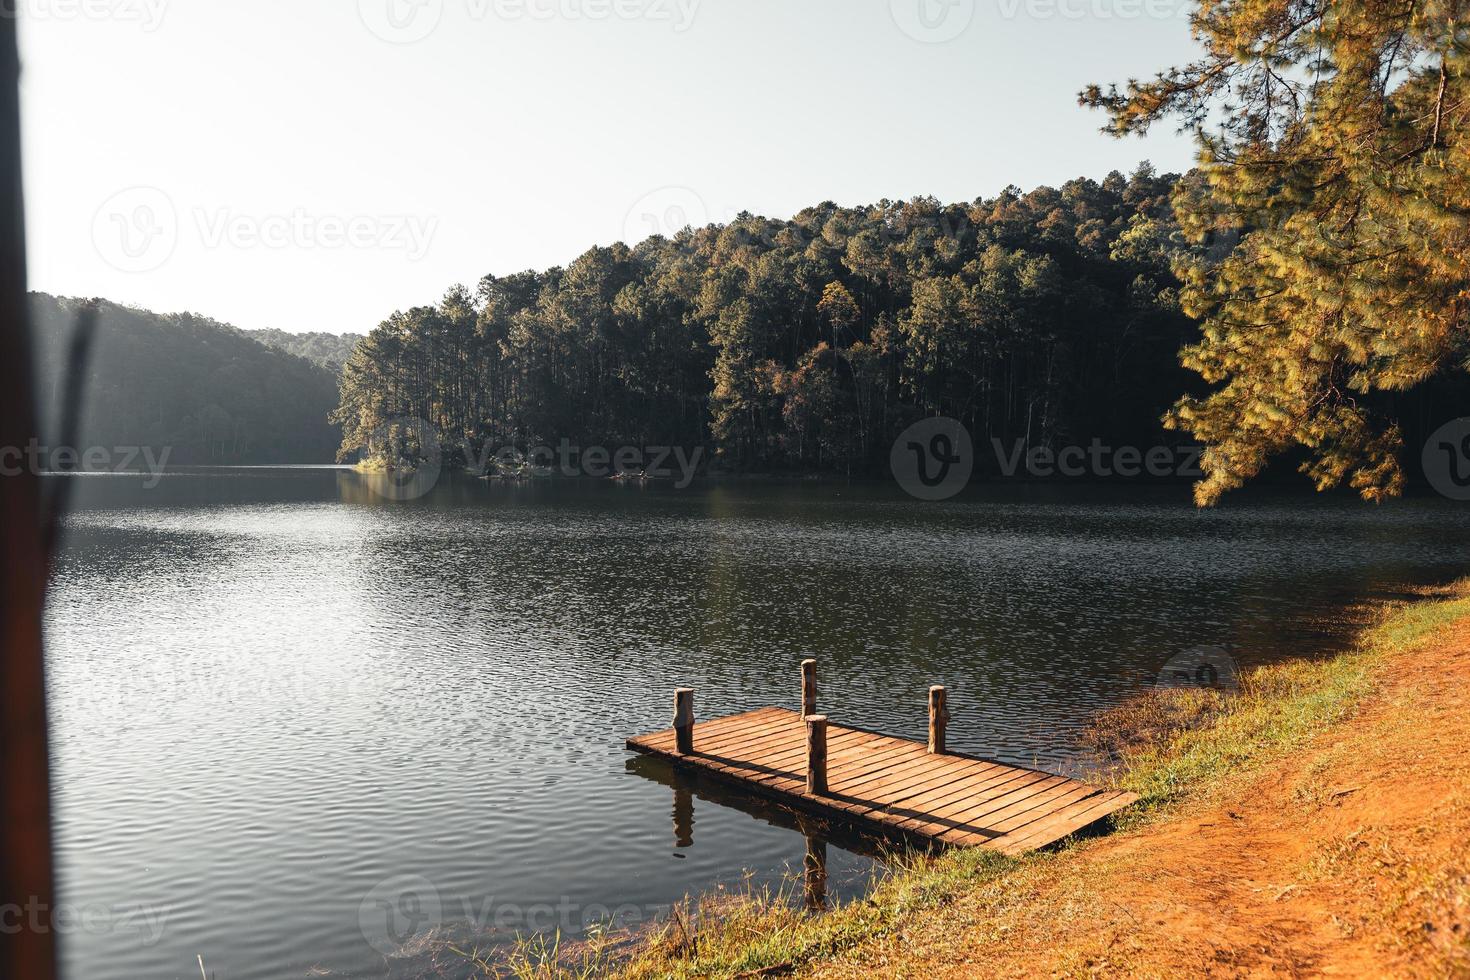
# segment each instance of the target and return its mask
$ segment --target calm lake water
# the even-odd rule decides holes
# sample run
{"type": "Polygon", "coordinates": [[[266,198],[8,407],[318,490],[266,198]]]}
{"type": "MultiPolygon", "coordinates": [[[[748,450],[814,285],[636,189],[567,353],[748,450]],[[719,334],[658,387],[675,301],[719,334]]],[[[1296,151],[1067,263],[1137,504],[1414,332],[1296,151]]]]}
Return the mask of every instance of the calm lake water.
{"type": "Polygon", "coordinates": [[[1016,487],[928,505],[888,488],[821,485],[654,487],[565,483],[517,487],[449,479],[421,501],[384,502],[352,471],[302,467],[171,473],[150,490],[139,477],[76,477],[77,500],[48,615],[61,896],[70,911],[62,942],[67,975],[88,980],[163,978],[224,978],[465,976],[467,966],[425,936],[492,948],[519,933],[557,928],[574,937],[592,920],[648,918],[688,892],[777,881],[800,869],[809,839],[826,842],[832,892],[857,893],[872,869],[872,845],[626,753],[624,737],[667,726],[675,687],[693,686],[702,717],[799,700],[799,660],[820,659],[822,708],[839,721],[921,739],[929,684],[950,686],[952,748],[1060,770],[1077,764],[1074,737],[1091,713],[1151,683],[1170,658],[1201,644],[1224,644],[1242,666],[1341,646],[1362,602],[1470,571],[1470,508],[1430,499],[1373,508],[1351,501],[1253,496],[1198,514],[1182,489],[1016,487]]]}

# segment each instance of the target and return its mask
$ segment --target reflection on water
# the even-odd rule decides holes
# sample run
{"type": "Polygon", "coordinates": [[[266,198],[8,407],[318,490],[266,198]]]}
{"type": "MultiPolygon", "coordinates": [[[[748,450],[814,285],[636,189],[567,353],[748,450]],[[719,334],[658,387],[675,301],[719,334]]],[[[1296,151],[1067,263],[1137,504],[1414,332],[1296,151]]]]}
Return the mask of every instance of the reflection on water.
{"type": "Polygon", "coordinates": [[[1197,645],[1223,645],[1243,667],[1342,644],[1356,603],[1465,573],[1470,511],[1435,499],[1370,508],[1351,501],[1245,498],[1204,514],[1189,508],[1186,491],[1019,488],[931,506],[884,489],[825,485],[691,488],[606,484],[500,485],[448,478],[422,500],[383,501],[352,471],[324,468],[171,473],[152,491],[133,478],[82,479],[48,614],[62,896],[76,906],[154,911],[160,930],[72,930],[62,942],[70,975],[109,978],[198,976],[197,955],[220,977],[411,976],[425,964],[427,935],[494,943],[550,925],[574,935],[609,909],[660,910],[689,891],[795,875],[825,902],[863,887],[874,845],[635,758],[621,747],[626,736],[667,726],[672,689],[693,686],[702,717],[799,701],[799,661],[820,660],[823,710],[842,723],[923,740],[930,684],[948,686],[952,749],[1059,769],[1075,761],[1073,738],[1090,714],[1149,683],[1174,656],[1197,645]]]}
{"type": "Polygon", "coordinates": [[[695,801],[699,799],[706,809],[720,807],[740,811],[761,822],[800,835],[805,849],[797,873],[789,876],[799,880],[803,900],[807,908],[816,911],[828,907],[829,877],[835,872],[843,894],[858,894],[867,887],[880,860],[897,848],[896,842],[863,833],[851,825],[831,822],[824,817],[790,808],[700,773],[676,767],[654,756],[639,756],[627,761],[627,771],[668,787],[672,793],[673,840],[675,850],[694,847],[695,801]],[[829,871],[827,844],[840,848],[841,861],[829,871]]]}

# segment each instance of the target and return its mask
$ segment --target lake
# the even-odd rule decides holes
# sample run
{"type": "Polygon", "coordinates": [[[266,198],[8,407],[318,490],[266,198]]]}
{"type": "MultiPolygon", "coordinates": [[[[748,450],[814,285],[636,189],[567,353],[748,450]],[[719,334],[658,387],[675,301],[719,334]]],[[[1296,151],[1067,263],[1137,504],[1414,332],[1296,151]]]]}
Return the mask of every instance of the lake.
{"type": "Polygon", "coordinates": [[[173,471],[150,489],[139,476],[80,476],[48,613],[59,885],[70,923],[59,925],[66,975],[96,980],[199,977],[199,956],[214,978],[458,976],[469,971],[439,940],[495,947],[522,933],[648,920],[687,893],[777,882],[800,870],[809,840],[826,843],[833,896],[859,894],[874,867],[875,845],[627,753],[625,737],[668,726],[675,687],[694,687],[700,717],[799,702],[799,660],[819,659],[821,706],[835,721],[922,739],[930,684],[949,685],[951,748],[1067,771],[1080,764],[1074,739],[1091,714],[1152,683],[1170,660],[1202,645],[1222,646],[1239,666],[1342,647],[1369,601],[1467,573],[1470,509],[1435,499],[1371,507],[1352,500],[1251,495],[1202,514],[1189,505],[1187,488],[1006,486],[931,505],[888,487],[816,483],[671,486],[565,482],[513,485],[447,478],[426,498],[395,503],[376,496],[367,477],[334,467],[173,471]]]}

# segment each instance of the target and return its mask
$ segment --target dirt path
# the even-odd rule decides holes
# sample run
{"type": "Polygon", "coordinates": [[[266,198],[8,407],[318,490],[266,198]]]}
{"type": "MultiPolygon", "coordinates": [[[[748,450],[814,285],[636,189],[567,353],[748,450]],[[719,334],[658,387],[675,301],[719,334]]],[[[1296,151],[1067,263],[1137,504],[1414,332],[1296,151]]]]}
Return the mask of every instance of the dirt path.
{"type": "Polygon", "coordinates": [[[982,889],[897,939],[878,941],[816,969],[823,977],[904,977],[1081,975],[1182,976],[1470,976],[1470,621],[1436,634],[1432,644],[1390,661],[1380,687],[1358,712],[1270,771],[1232,780],[1205,802],[1127,834],[1095,840],[1006,879],[1009,892],[982,889]]]}

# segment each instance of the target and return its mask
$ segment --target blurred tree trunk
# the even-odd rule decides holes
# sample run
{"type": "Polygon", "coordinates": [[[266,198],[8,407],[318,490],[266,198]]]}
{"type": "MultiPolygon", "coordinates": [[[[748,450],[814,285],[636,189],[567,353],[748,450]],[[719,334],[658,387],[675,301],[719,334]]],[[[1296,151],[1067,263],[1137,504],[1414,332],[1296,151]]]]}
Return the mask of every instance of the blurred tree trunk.
{"type": "Polygon", "coordinates": [[[14,0],[0,0],[0,142],[3,146],[3,187],[0,191],[0,374],[0,452],[10,450],[0,461],[5,470],[0,476],[0,595],[0,914],[0,977],[48,980],[56,975],[51,913],[53,908],[48,761],[41,626],[48,562],[44,544],[44,514],[39,476],[27,462],[17,465],[14,450],[24,450],[38,433],[33,395],[31,352],[27,324],[25,245],[21,184],[16,15],[14,0]]]}

